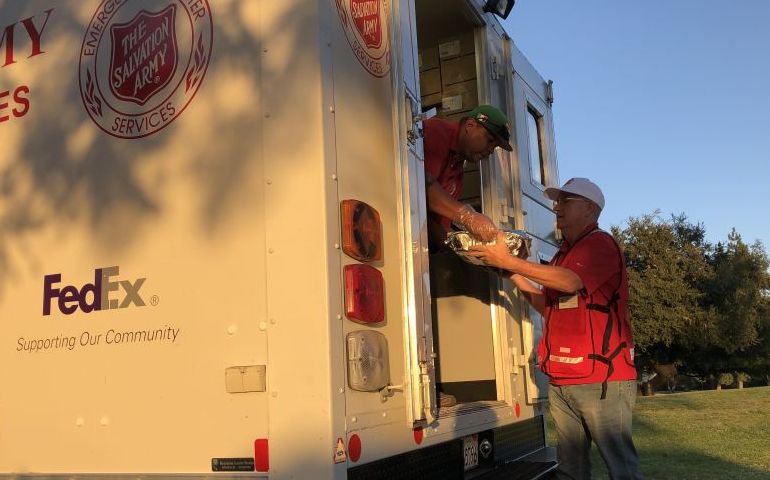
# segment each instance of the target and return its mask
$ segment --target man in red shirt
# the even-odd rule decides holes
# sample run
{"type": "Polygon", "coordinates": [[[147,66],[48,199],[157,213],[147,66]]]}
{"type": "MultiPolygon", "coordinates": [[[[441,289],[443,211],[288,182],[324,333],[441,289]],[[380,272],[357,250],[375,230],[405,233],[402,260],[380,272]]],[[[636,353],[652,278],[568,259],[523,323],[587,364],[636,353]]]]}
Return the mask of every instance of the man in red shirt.
{"type": "Polygon", "coordinates": [[[465,161],[476,162],[489,156],[497,146],[511,151],[508,117],[497,108],[487,105],[480,105],[458,122],[454,122],[438,118],[432,118],[425,121],[423,125],[428,208],[431,213],[431,231],[434,243],[442,240],[453,222],[465,229],[478,238],[487,241],[493,240],[498,229],[489,218],[457,200],[462,192],[463,166],[465,161]]]}
{"type": "Polygon", "coordinates": [[[612,236],[598,228],[598,220],[605,199],[598,186],[586,178],[572,178],[560,188],[547,188],[544,194],[554,202],[554,210],[564,241],[549,266],[513,257],[499,236],[496,246],[475,246],[473,255],[484,260],[486,264],[512,272],[511,278],[524,296],[544,317],[543,333],[538,350],[540,368],[550,377],[549,404],[557,432],[559,465],[557,475],[559,479],[591,479],[590,454],[591,441],[595,442],[612,479],[643,479],[638,467],[639,460],[631,436],[631,418],[636,395],[636,371],[633,361],[633,342],[628,314],[628,284],[624,257],[612,236]]]}
{"type": "MultiPolygon", "coordinates": [[[[505,114],[498,109],[488,105],[480,105],[458,121],[453,121],[437,118],[428,119],[423,122],[427,205],[430,212],[428,220],[428,234],[431,253],[439,251],[453,222],[479,239],[486,241],[493,240],[498,229],[489,217],[475,211],[472,207],[457,201],[462,192],[464,161],[477,162],[489,156],[497,146],[511,152],[509,122],[505,114]]],[[[449,407],[456,404],[456,397],[438,391],[440,407],[449,407]]]]}

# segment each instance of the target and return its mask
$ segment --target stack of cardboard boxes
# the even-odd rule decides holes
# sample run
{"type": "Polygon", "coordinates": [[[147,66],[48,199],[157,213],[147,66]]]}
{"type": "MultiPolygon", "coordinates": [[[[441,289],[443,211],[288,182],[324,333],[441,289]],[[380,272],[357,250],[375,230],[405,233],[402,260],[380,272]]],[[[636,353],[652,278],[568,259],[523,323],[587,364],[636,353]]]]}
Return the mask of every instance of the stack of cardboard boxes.
{"type": "Polygon", "coordinates": [[[421,49],[419,53],[421,97],[424,110],[434,107],[438,108],[439,116],[446,118],[458,119],[478,105],[478,95],[476,77],[476,60],[474,35],[472,31],[466,34],[442,40],[438,45],[421,49]]]}
{"type": "MultiPolygon", "coordinates": [[[[440,42],[435,46],[421,49],[419,53],[420,82],[422,106],[424,111],[437,106],[439,116],[451,120],[459,120],[478,105],[477,72],[474,35],[472,31],[463,35],[446,39],[440,42]]],[[[477,210],[481,211],[481,185],[479,167],[476,162],[465,162],[463,188],[459,200],[472,206],[477,210]]]]}

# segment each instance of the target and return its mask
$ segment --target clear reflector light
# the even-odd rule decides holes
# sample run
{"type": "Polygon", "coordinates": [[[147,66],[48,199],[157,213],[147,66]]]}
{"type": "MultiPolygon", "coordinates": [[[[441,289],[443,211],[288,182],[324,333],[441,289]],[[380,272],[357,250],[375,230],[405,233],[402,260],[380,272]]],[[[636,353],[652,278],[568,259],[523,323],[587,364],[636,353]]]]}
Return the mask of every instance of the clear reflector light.
{"type": "Polygon", "coordinates": [[[347,348],[348,380],[350,388],[359,391],[373,392],[381,390],[389,384],[389,366],[388,347],[386,337],[381,333],[371,330],[362,330],[349,333],[347,337],[347,348]]]}

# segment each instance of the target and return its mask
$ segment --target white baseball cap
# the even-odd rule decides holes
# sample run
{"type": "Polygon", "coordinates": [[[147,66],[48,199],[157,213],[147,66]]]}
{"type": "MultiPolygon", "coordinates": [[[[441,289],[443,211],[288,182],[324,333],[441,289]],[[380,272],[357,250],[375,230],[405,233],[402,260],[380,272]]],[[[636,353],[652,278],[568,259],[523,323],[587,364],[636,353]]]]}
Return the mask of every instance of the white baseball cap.
{"type": "Polygon", "coordinates": [[[561,192],[569,193],[583,197],[590,200],[599,206],[600,210],[604,208],[605,202],[603,194],[599,187],[589,179],[576,177],[568,180],[561,188],[551,187],[545,189],[544,193],[547,198],[555,201],[561,192]]]}

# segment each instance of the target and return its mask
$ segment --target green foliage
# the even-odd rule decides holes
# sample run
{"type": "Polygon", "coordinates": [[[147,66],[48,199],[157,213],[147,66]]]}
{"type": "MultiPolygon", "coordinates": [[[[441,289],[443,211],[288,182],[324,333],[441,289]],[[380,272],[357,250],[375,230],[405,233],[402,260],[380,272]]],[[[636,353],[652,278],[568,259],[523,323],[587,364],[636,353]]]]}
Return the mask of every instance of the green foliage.
{"type": "Polygon", "coordinates": [[[722,348],[725,352],[730,353],[757,345],[760,341],[759,333],[763,319],[759,316],[763,310],[763,291],[767,286],[768,259],[761,244],[757,242],[751,247],[745,244],[738,233],[733,229],[726,243],[717,243],[709,262],[714,270],[714,277],[706,287],[707,304],[716,312],[718,323],[718,335],[716,345],[722,348]]]}
{"type": "Polygon", "coordinates": [[[735,377],[737,381],[744,382],[748,382],[751,378],[749,374],[744,372],[735,372],[735,377]]]}
{"type": "Polygon", "coordinates": [[[745,383],[750,381],[751,379],[750,375],[748,373],[744,372],[735,372],[734,376],[736,382],[738,386],[738,388],[743,388],[745,383]]]}
{"type": "MultiPolygon", "coordinates": [[[[636,347],[644,352],[661,345],[668,347],[675,343],[688,344],[692,342],[694,329],[706,334],[712,326],[708,322],[708,317],[702,307],[703,292],[698,286],[708,279],[711,271],[706,259],[706,247],[703,240],[705,232],[702,226],[688,224],[683,216],[674,217],[669,221],[662,221],[656,212],[639,218],[630,218],[626,230],[613,229],[613,233],[624,249],[629,273],[629,285],[630,293],[629,306],[632,316],[636,347]]],[[[667,359],[657,359],[663,363],[667,359]]]]}
{"type": "Polygon", "coordinates": [[[770,379],[770,262],[761,241],[748,246],[734,229],[725,241],[712,245],[705,241],[704,225],[690,223],[684,214],[676,215],[667,220],[662,220],[658,211],[636,218],[629,218],[627,228],[612,227],[613,234],[623,248],[628,266],[630,295],[629,304],[637,349],[643,356],[638,366],[672,363],[680,364],[682,372],[705,379],[726,371],[739,371],[770,379]]]}
{"type": "Polygon", "coordinates": [[[730,373],[721,373],[718,377],[718,384],[724,386],[729,386],[733,384],[735,380],[734,374],[730,373]]]}

